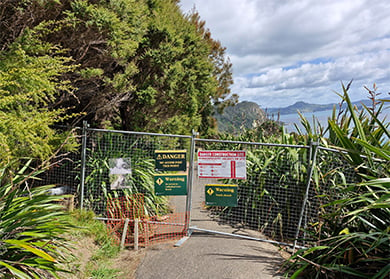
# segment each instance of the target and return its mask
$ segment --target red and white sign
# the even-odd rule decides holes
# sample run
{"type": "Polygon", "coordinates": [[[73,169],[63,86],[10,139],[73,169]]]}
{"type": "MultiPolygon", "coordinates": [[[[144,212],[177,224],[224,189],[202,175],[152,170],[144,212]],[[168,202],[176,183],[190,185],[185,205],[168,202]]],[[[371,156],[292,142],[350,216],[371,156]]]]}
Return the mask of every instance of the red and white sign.
{"type": "Polygon", "coordinates": [[[198,151],[198,174],[199,178],[207,178],[230,179],[246,179],[246,155],[245,151],[198,151]]]}

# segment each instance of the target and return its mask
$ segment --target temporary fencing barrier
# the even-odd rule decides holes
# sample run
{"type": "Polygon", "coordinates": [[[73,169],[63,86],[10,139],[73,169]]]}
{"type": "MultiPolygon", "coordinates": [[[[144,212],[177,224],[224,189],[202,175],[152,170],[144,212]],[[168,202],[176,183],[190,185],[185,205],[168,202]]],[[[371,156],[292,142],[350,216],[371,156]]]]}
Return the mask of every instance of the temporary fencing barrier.
{"type": "MultiPolygon", "coordinates": [[[[187,166],[188,159],[184,159],[184,169],[180,171],[169,171],[156,169],[155,161],[159,151],[169,150],[174,151],[180,150],[180,154],[186,158],[190,158],[191,136],[174,135],[93,129],[84,126],[83,131],[82,170],[81,181],[81,207],[93,210],[101,219],[106,221],[109,228],[124,246],[134,245],[145,246],[158,242],[174,239],[178,239],[187,234],[189,221],[188,209],[189,204],[186,186],[183,193],[175,197],[175,205],[170,204],[169,196],[155,193],[155,179],[173,179],[173,177],[187,177],[189,165],[187,166]],[[137,240],[133,237],[137,232],[137,240]],[[135,227],[139,227],[135,233],[135,227]]],[[[176,165],[174,160],[171,164],[176,165]]]]}
{"type": "Polygon", "coordinates": [[[169,213],[162,216],[151,216],[146,215],[144,210],[145,206],[144,201],[144,196],[141,194],[136,195],[129,197],[112,198],[107,204],[107,217],[101,219],[105,220],[110,232],[114,235],[118,242],[123,246],[145,247],[152,244],[173,240],[178,240],[187,234],[185,226],[186,212],[173,213],[169,213]]]}
{"type": "Polygon", "coordinates": [[[79,200],[81,208],[93,210],[100,219],[104,220],[122,246],[146,246],[156,242],[181,238],[197,231],[221,234],[269,242],[281,245],[300,246],[312,241],[305,233],[304,228],[319,221],[318,217],[323,209],[322,204],[327,203],[332,195],[332,185],[357,181],[357,176],[340,151],[324,148],[313,142],[310,146],[207,139],[201,139],[194,133],[190,136],[95,129],[89,128],[85,122],[82,131],[82,147],[81,151],[79,200]],[[166,169],[157,164],[159,154],[173,160],[162,160],[173,168],[166,169]],[[261,234],[254,237],[241,231],[250,230],[261,234]],[[204,151],[213,152],[213,158],[205,159],[204,151]],[[229,232],[221,228],[221,223],[233,229],[229,232]],[[161,186],[162,190],[156,191],[156,185],[161,186]],[[175,169],[184,161],[185,166],[175,169]],[[233,159],[243,153],[244,157],[233,159]],[[184,187],[180,181],[185,178],[184,187]],[[222,176],[217,172],[225,172],[222,176]],[[176,179],[176,183],[169,183],[176,179]]]}
{"type": "MultiPolygon", "coordinates": [[[[241,150],[246,152],[245,168],[246,174],[244,179],[238,179],[234,178],[217,180],[218,185],[233,185],[237,195],[237,204],[233,206],[214,206],[208,210],[209,216],[219,223],[225,223],[237,229],[231,236],[240,235],[240,230],[249,229],[263,233],[263,237],[258,237],[258,240],[285,245],[293,245],[294,239],[299,229],[299,222],[303,215],[302,208],[306,208],[307,194],[306,196],[307,182],[311,180],[308,170],[313,162],[312,153],[316,145],[308,146],[274,144],[204,139],[196,139],[197,150],[210,150],[226,152],[228,150],[241,150]]],[[[198,183],[201,188],[205,186],[198,165],[198,183]]],[[[201,227],[202,224],[197,224],[197,230],[214,232],[214,228],[201,227]]],[[[213,190],[204,194],[206,200],[217,193],[213,190]]],[[[226,195],[220,195],[221,205],[226,195]]],[[[231,167],[228,161],[226,167],[231,167]]]]}

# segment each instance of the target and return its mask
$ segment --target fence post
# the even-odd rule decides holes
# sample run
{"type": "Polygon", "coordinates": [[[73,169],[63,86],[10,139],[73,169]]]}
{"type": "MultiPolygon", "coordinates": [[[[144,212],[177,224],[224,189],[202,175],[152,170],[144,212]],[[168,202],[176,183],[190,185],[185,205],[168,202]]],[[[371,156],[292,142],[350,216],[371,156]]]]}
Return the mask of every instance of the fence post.
{"type": "Polygon", "coordinates": [[[137,251],[139,247],[139,220],[140,219],[136,218],[134,220],[134,250],[136,250],[137,251]]]}
{"type": "Polygon", "coordinates": [[[80,197],[80,208],[83,209],[84,195],[85,177],[86,157],[87,134],[87,129],[89,125],[88,125],[87,121],[83,121],[82,136],[82,141],[81,160],[81,165],[80,184],[80,192],[81,190],[80,197]]]}
{"type": "Polygon", "coordinates": [[[122,250],[124,249],[125,245],[125,244],[127,233],[129,221],[130,221],[128,217],[127,219],[126,217],[123,230],[121,239],[120,248],[122,250]]]}
{"type": "Polygon", "coordinates": [[[299,232],[301,228],[303,216],[305,211],[306,205],[308,198],[311,181],[313,170],[315,166],[316,162],[317,151],[318,149],[319,143],[317,142],[312,142],[310,143],[309,162],[309,169],[308,173],[306,189],[303,201],[301,212],[299,218],[298,224],[294,240],[293,251],[294,252],[295,250],[298,238],[299,232]]]}
{"type": "Polygon", "coordinates": [[[187,193],[186,202],[185,223],[185,227],[184,229],[186,232],[187,237],[189,235],[189,231],[190,217],[192,205],[192,193],[193,179],[194,167],[195,147],[195,137],[199,134],[192,130],[191,143],[190,150],[189,169],[188,178],[187,193]]]}

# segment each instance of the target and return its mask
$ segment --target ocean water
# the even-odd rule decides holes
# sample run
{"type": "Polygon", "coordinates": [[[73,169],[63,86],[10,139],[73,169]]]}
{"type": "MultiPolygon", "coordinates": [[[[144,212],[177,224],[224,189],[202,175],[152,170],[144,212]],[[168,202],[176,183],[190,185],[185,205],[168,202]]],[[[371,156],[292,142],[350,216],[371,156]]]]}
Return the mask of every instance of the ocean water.
{"type": "MultiPolygon", "coordinates": [[[[301,131],[304,131],[300,121],[300,118],[297,112],[293,114],[288,114],[280,115],[279,120],[284,123],[284,126],[288,133],[295,132],[296,132],[296,129],[294,124],[297,124],[301,131]]],[[[302,113],[311,124],[313,123],[313,116],[316,117],[323,127],[327,125],[328,118],[332,116],[332,110],[324,110],[326,111],[321,111],[306,113],[302,113]]]]}
{"type": "MultiPolygon", "coordinates": [[[[284,126],[288,133],[292,132],[296,132],[296,127],[295,129],[294,123],[298,125],[302,132],[305,132],[305,130],[301,124],[300,119],[298,113],[296,113],[292,114],[280,115],[279,120],[284,123],[284,126]]],[[[303,113],[303,114],[313,127],[313,116],[317,118],[320,123],[322,127],[327,127],[327,123],[328,119],[332,116],[332,110],[323,110],[325,111],[320,111],[307,113],[303,113]]],[[[385,116],[387,123],[390,119],[390,110],[388,109],[384,111],[384,112],[381,116],[382,120],[385,116]]]]}

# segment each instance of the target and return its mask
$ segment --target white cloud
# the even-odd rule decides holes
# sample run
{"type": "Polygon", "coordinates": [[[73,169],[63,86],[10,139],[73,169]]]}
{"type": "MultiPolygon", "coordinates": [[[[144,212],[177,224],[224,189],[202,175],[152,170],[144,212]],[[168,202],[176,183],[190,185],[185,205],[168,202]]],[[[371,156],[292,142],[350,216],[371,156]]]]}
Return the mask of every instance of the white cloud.
{"type": "Polygon", "coordinates": [[[204,19],[214,38],[220,41],[225,46],[233,64],[234,83],[232,90],[240,95],[240,99],[254,101],[265,107],[286,106],[302,100],[314,103],[327,103],[340,101],[331,90],[341,90],[340,81],[347,83],[352,79],[354,80],[351,94],[352,99],[365,98],[366,92],[362,87],[376,82],[383,91],[390,91],[390,18],[390,1],[384,0],[321,0],[281,0],[277,1],[259,0],[181,0],[182,10],[187,11],[195,5],[202,19],[204,19]]]}

